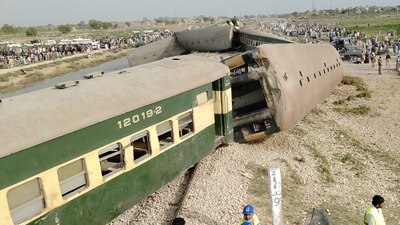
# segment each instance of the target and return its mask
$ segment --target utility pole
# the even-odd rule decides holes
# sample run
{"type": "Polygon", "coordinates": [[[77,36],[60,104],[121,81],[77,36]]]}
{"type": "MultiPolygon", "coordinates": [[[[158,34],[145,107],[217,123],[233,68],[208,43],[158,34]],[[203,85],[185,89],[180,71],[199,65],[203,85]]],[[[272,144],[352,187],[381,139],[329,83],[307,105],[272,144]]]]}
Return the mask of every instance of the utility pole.
{"type": "Polygon", "coordinates": [[[315,12],[316,10],[316,0],[312,0],[312,11],[315,12]]]}
{"type": "Polygon", "coordinates": [[[0,25],[4,24],[1,22],[3,22],[2,17],[3,14],[2,9],[3,9],[2,6],[2,0],[0,0],[0,25]]]}

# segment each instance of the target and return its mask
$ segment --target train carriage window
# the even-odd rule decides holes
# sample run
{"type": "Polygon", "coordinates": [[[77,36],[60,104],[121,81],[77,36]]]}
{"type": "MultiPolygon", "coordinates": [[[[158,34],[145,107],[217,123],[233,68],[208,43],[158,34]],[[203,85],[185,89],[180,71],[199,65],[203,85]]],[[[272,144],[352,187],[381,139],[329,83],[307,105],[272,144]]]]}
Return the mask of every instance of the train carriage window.
{"type": "Polygon", "coordinates": [[[188,136],[194,132],[194,130],[192,112],[188,112],[178,117],[179,131],[179,137],[184,138],[188,136]]]}
{"type": "Polygon", "coordinates": [[[86,173],[83,160],[78,160],[74,162],[73,162],[58,169],[58,176],[61,192],[63,198],[66,198],[78,193],[83,190],[87,187],[87,182],[86,173]]]}
{"type": "Polygon", "coordinates": [[[123,157],[123,153],[121,145],[118,143],[101,150],[99,153],[99,159],[101,168],[102,176],[104,177],[114,173],[122,169],[124,165],[123,157]]]}
{"type": "Polygon", "coordinates": [[[15,224],[20,223],[31,218],[36,215],[40,213],[45,207],[45,202],[42,189],[41,187],[40,180],[37,178],[23,184],[8,191],[7,195],[7,199],[12,219],[15,224]]]}
{"type": "Polygon", "coordinates": [[[172,129],[172,125],[171,121],[167,121],[161,124],[156,127],[157,131],[157,132],[160,148],[161,151],[173,143],[173,138],[172,133],[173,135],[172,129]]]}
{"type": "Polygon", "coordinates": [[[151,150],[149,140],[149,135],[147,131],[146,131],[132,137],[131,140],[131,145],[133,146],[134,152],[134,161],[137,162],[146,158],[151,155],[151,150]]]}

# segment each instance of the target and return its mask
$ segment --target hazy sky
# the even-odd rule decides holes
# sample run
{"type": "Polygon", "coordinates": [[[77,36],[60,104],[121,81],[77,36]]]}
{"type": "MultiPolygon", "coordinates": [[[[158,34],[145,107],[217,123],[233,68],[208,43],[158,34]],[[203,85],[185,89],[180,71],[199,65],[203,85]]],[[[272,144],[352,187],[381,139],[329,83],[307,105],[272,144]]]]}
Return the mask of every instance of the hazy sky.
{"type": "MultiPolygon", "coordinates": [[[[312,9],[313,0],[195,0],[115,0],[110,0],[106,1],[102,0],[0,0],[0,26],[7,24],[17,26],[31,26],[53,24],[53,25],[68,24],[76,24],[83,20],[86,24],[91,19],[107,22],[111,22],[116,21],[123,22],[143,19],[145,17],[151,19],[166,16],[188,17],[201,15],[208,16],[219,16],[224,15],[228,16],[261,15],[288,13],[296,11],[300,12],[312,9]]],[[[344,8],[363,5],[392,6],[400,5],[400,0],[315,0],[316,9],[344,8]]]]}

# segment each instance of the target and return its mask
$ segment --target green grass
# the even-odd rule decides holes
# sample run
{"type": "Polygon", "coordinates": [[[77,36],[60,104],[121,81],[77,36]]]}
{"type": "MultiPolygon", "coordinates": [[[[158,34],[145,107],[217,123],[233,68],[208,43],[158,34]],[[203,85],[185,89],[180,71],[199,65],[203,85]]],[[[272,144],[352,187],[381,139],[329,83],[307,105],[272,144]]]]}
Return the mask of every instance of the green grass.
{"type": "Polygon", "coordinates": [[[334,102],[333,103],[333,104],[338,105],[342,105],[346,104],[346,100],[342,99],[340,99],[334,102]]]}
{"type": "Polygon", "coordinates": [[[305,159],[304,156],[298,156],[294,157],[294,160],[300,162],[301,163],[305,163],[305,159]]]}
{"type": "Polygon", "coordinates": [[[355,86],[357,89],[357,91],[362,91],[360,92],[367,91],[368,91],[368,87],[365,83],[360,77],[348,76],[344,76],[341,82],[342,84],[347,85],[355,86]]]}
{"type": "Polygon", "coordinates": [[[361,98],[369,98],[367,99],[371,98],[371,92],[368,90],[364,90],[366,91],[363,91],[360,93],[356,95],[356,97],[361,98]]]}
{"type": "Polygon", "coordinates": [[[268,191],[267,179],[268,171],[267,169],[257,164],[251,163],[246,166],[246,170],[247,169],[251,170],[253,174],[256,179],[253,179],[249,188],[248,192],[257,196],[265,195],[268,191]]]}
{"type": "MultiPolygon", "coordinates": [[[[341,82],[344,85],[348,85],[355,86],[357,91],[361,92],[355,95],[356,96],[351,95],[344,99],[340,99],[336,101],[333,102],[334,105],[346,105],[346,103],[351,101],[355,99],[356,98],[364,98],[368,99],[371,98],[371,93],[368,89],[368,87],[362,79],[358,77],[350,76],[344,76],[341,82]]],[[[363,115],[369,114],[371,110],[371,108],[365,105],[361,105],[356,107],[350,108],[341,108],[337,107],[333,109],[340,113],[346,114],[363,115]]]]}
{"type": "Polygon", "coordinates": [[[8,82],[9,81],[9,77],[4,75],[3,75],[1,76],[0,77],[0,82],[8,82]]]}
{"type": "Polygon", "coordinates": [[[382,151],[378,149],[371,148],[368,144],[364,144],[362,143],[345,131],[341,130],[337,130],[336,133],[335,139],[342,145],[347,147],[350,146],[352,147],[360,153],[364,154],[367,157],[373,157],[375,161],[384,164],[400,177],[400,168],[397,164],[392,162],[396,162],[396,158],[394,158],[394,156],[388,154],[384,151],[382,151]]]}
{"type": "Polygon", "coordinates": [[[319,115],[325,115],[326,114],[323,110],[316,107],[312,109],[311,112],[312,114],[319,115]]]}
{"type": "Polygon", "coordinates": [[[308,133],[308,132],[299,126],[297,126],[293,127],[290,131],[289,129],[289,132],[301,138],[307,135],[308,133]]]}
{"type": "Polygon", "coordinates": [[[265,222],[269,216],[271,211],[271,207],[269,198],[268,179],[268,170],[260,165],[251,162],[246,165],[246,169],[251,171],[253,175],[253,179],[250,182],[249,188],[247,191],[250,197],[249,201],[255,206],[256,213],[259,217],[261,221],[265,222]]]}
{"type": "Polygon", "coordinates": [[[304,208],[304,205],[302,201],[303,197],[306,192],[304,188],[303,181],[302,177],[295,171],[287,160],[283,159],[277,159],[275,160],[285,164],[287,173],[284,175],[282,171],[282,194],[283,202],[282,206],[283,216],[283,220],[288,222],[290,224],[295,224],[300,222],[302,218],[304,218],[303,212],[304,208]]]}
{"type": "Polygon", "coordinates": [[[304,147],[311,152],[314,157],[319,163],[319,169],[318,167],[319,172],[323,175],[324,179],[327,183],[334,183],[335,181],[330,169],[330,165],[326,157],[318,150],[314,144],[303,144],[304,147]]]}
{"type": "Polygon", "coordinates": [[[351,108],[334,108],[334,110],[340,113],[347,114],[361,115],[365,115],[369,113],[371,110],[371,108],[367,106],[363,105],[359,106],[351,108]]]}
{"type": "MultiPolygon", "coordinates": [[[[356,209],[349,207],[336,199],[332,199],[329,201],[325,202],[318,206],[318,208],[323,208],[328,209],[330,213],[329,217],[331,224],[346,225],[364,224],[363,223],[363,212],[359,213],[356,209]]],[[[344,195],[343,198],[345,197],[344,195]]]]}
{"type": "Polygon", "coordinates": [[[352,171],[355,171],[356,176],[359,177],[363,174],[365,173],[365,166],[361,161],[356,158],[350,153],[346,153],[341,159],[340,161],[350,166],[352,171]]]}

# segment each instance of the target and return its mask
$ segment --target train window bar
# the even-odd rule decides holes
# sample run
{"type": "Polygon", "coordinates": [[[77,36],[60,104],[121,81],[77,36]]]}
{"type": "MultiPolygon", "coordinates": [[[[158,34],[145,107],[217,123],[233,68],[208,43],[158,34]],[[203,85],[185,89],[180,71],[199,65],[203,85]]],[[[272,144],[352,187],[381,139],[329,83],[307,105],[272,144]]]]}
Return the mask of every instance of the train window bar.
{"type": "Polygon", "coordinates": [[[149,133],[146,131],[143,132],[136,135],[131,138],[131,144],[133,147],[133,157],[135,162],[139,162],[144,159],[150,156],[151,154],[151,147],[149,141],[149,133]]]}
{"type": "Polygon", "coordinates": [[[104,149],[102,149],[99,153],[99,161],[101,168],[102,176],[105,177],[114,173],[122,169],[124,165],[123,156],[123,152],[120,144],[116,142],[116,144],[110,146],[104,149]]]}
{"type": "Polygon", "coordinates": [[[187,137],[194,132],[194,129],[192,112],[188,112],[184,114],[179,116],[178,118],[179,130],[179,137],[182,138],[182,139],[187,137]]]}
{"type": "Polygon", "coordinates": [[[84,166],[84,162],[82,159],[73,162],[58,169],[57,174],[58,172],[58,177],[60,186],[61,194],[64,199],[74,195],[80,192],[85,189],[88,185],[86,174],[86,171],[84,166]]]}
{"type": "Polygon", "coordinates": [[[29,219],[38,214],[45,208],[45,202],[39,178],[37,178],[11,189],[7,194],[7,199],[11,214],[12,219],[15,224],[18,224],[24,221],[29,219]]]}
{"type": "Polygon", "coordinates": [[[156,128],[159,142],[160,148],[161,151],[173,143],[172,121],[167,121],[163,123],[158,125],[156,128]]]}

